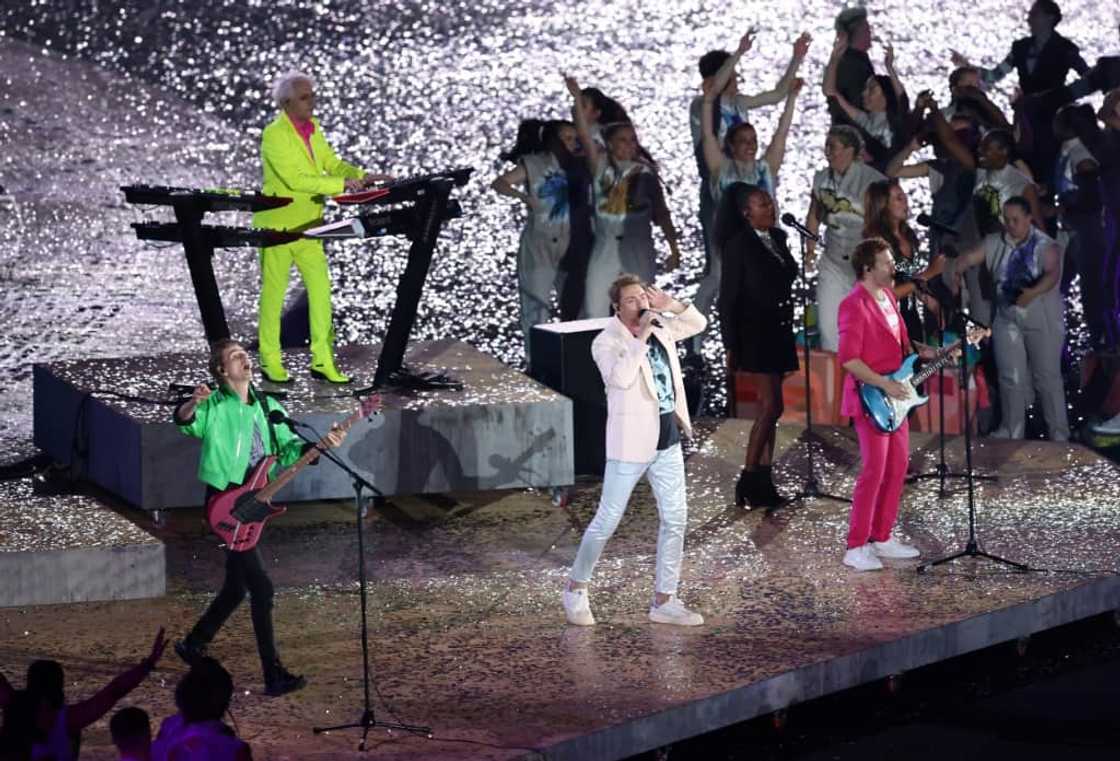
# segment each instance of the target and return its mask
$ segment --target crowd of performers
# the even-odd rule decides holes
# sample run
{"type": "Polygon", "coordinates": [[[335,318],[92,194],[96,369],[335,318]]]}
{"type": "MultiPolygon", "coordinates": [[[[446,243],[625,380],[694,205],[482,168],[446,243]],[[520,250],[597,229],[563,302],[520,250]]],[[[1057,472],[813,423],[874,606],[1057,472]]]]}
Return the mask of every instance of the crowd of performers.
{"type": "MultiPolygon", "coordinates": [[[[793,290],[802,268],[815,277],[815,311],[821,349],[835,353],[846,374],[841,413],[855,419],[864,467],[855,491],[846,564],[861,570],[879,568],[881,557],[913,557],[918,550],[890,537],[908,457],[908,428],[886,435],[868,424],[855,394],[857,380],[898,396],[904,391],[885,377],[912,351],[930,358],[951,313],[961,309],[993,330],[983,355],[999,410],[988,431],[993,437],[1024,438],[1027,407],[1037,401],[1051,441],[1066,441],[1070,435],[1061,365],[1065,339],[1065,292],[1077,281],[1091,348],[1103,352],[1118,349],[1117,261],[1120,257],[1120,57],[1103,57],[1092,67],[1057,29],[1063,15],[1056,2],[1037,0],[1026,14],[1030,35],[1014,42],[1005,59],[988,69],[953,53],[948,103],[939,104],[928,90],[911,97],[896,71],[894,50],[884,44],[884,72],[877,72],[868,54],[875,37],[866,8],[847,8],[837,16],[835,44],[820,80],[831,118],[821,168],[812,177],[804,226],[820,243],[807,237],[802,262],[778,222],[776,190],[803,80],[797,76],[810,46],[808,34],[796,39],[788,67],[771,90],[753,95],[740,92],[735,66],[752,48],[753,33],[744,34],[735,52],[710,51],[698,60],[703,89],[688,108],[700,185],[698,208],[705,249],[704,276],[690,306],[646,290],[647,307],[681,312],[666,328],[652,329],[628,310],[619,291],[679,266],[678,237],[663,195],[656,162],[642,146],[637,128],[617,101],[566,76],[573,119],[523,121],[514,147],[502,156],[516,166],[491,185],[529,208],[518,257],[522,325],[528,351],[531,326],[552,318],[555,291],[562,319],[615,316],[637,342],[665,345],[672,362],[640,351],[621,330],[603,332],[594,353],[608,388],[609,414],[633,422],[637,404],[615,387],[619,380],[646,386],[646,403],[676,386],[675,341],[682,341],[685,363],[699,364],[699,349],[716,302],[729,370],[748,373],[762,400],[735,495],[740,505],[774,506],[782,501],[769,472],[784,375],[797,369],[793,290]],[[905,182],[927,180],[932,198],[930,244],[924,252],[913,229],[905,182]],[[994,104],[986,90],[1014,69],[1020,82],[1010,116],[994,104]],[[765,148],[750,118],[755,109],[776,105],[783,109],[765,148]],[[667,238],[670,254],[659,268],[653,223],[667,238]],[[1093,92],[1105,93],[1100,110],[1077,102],[1093,92]],[[674,382],[652,382],[663,364],[674,382]]],[[[674,593],[680,549],[674,534],[682,519],[668,490],[661,453],[635,470],[608,431],[608,463],[600,512],[590,526],[564,596],[569,621],[593,622],[585,594],[591,567],[643,468],[649,468],[663,523],[659,544],[657,598],[674,593]]],[[[1101,433],[1120,433],[1120,416],[1094,427],[1101,433]]],[[[698,616],[682,608],[681,621],[695,623],[698,616]]]]}
{"type": "MultiPolygon", "coordinates": [[[[1120,346],[1116,283],[1120,238],[1120,57],[1103,57],[1091,68],[1058,29],[1062,11],[1052,0],[1037,0],[1027,14],[1029,31],[993,69],[953,56],[948,103],[941,105],[928,90],[911,98],[895,67],[894,50],[884,44],[884,73],[877,72],[868,54],[875,38],[866,8],[847,8],[836,17],[834,46],[820,80],[832,121],[825,140],[823,164],[811,180],[801,247],[779,225],[775,194],[804,82],[798,75],[812,42],[806,33],[794,40],[788,66],[770,91],[741,93],[735,67],[753,45],[753,32],[743,36],[734,52],[711,50],[698,59],[702,85],[688,112],[699,179],[698,210],[705,250],[704,274],[691,305],[651,287],[657,274],[681,266],[677,235],[656,162],[643,146],[636,126],[620,102],[565,75],[572,119],[524,121],[505,159],[514,167],[494,180],[492,189],[525,205],[527,213],[517,259],[521,322],[528,351],[532,325],[554,319],[554,295],[561,319],[616,316],[595,342],[594,354],[607,388],[609,415],[603,499],[581,547],[564,595],[569,621],[591,623],[586,590],[595,561],[622,514],[634,484],[645,473],[653,483],[662,517],[656,591],[650,618],[671,623],[697,623],[701,618],[676,600],[685,509],[679,439],[690,431],[681,378],[682,366],[701,366],[700,349],[716,305],[729,370],[748,374],[761,399],[735,493],[738,505],[772,506],[782,503],[770,470],[784,376],[797,368],[793,286],[804,275],[815,276],[814,312],[821,350],[835,353],[846,374],[841,413],[854,418],[864,467],[855,490],[845,563],[860,570],[880,567],[880,557],[912,557],[918,550],[891,537],[908,451],[908,427],[886,434],[868,424],[855,397],[857,380],[898,396],[904,389],[885,377],[912,351],[930,357],[952,311],[964,311],[993,329],[986,360],[1000,404],[991,435],[1023,438],[1028,405],[1037,401],[1052,441],[1070,437],[1061,369],[1065,321],[1063,292],[1077,280],[1090,340],[1098,351],[1120,346]],[[903,182],[926,180],[932,197],[930,246],[921,251],[903,182]],[[1021,87],[1009,118],[985,92],[1014,69],[1021,87]],[[778,125],[763,149],[752,111],[780,105],[778,125]],[[1096,91],[1106,94],[1098,112],[1077,101],[1096,91]],[[656,226],[667,241],[669,254],[659,266],[656,226]]],[[[258,215],[257,226],[291,230],[319,223],[325,197],[385,180],[337,159],[313,117],[314,81],[296,73],[277,82],[274,94],[280,113],[261,138],[266,191],[296,198],[289,207],[258,215]]],[[[313,375],[336,384],[350,380],[334,365],[327,270],[321,243],[263,248],[260,335],[261,372],[273,383],[290,379],[278,348],[279,306],[292,263],[298,265],[309,295],[313,375]]],[[[251,563],[228,568],[226,606],[254,584],[251,563]]],[[[267,680],[282,690],[289,682],[263,637],[261,649],[267,680]]],[[[178,649],[193,658],[217,627],[200,625],[178,649]]],[[[1119,418],[1105,421],[1097,430],[1120,433],[1119,418]]]]}
{"type": "MultiPolygon", "coordinates": [[[[643,475],[652,485],[660,520],[650,621],[695,627],[705,619],[678,598],[687,510],[681,439],[692,434],[677,344],[694,364],[716,301],[729,369],[750,374],[762,398],[735,493],[738,505],[773,506],[782,503],[770,471],[783,376],[797,368],[793,288],[803,268],[816,274],[816,311],[822,349],[835,352],[845,372],[840,414],[853,418],[863,464],[853,492],[844,564],[859,571],[882,569],[882,559],[918,557],[919,550],[892,535],[909,458],[908,424],[884,433],[862,412],[856,383],[868,384],[898,398],[908,389],[888,377],[912,352],[928,359],[947,312],[962,305],[990,329],[1001,412],[996,436],[1023,437],[1026,407],[1037,399],[1052,441],[1069,438],[1061,368],[1065,321],[1063,291],[1077,276],[1090,340],[1098,350],[1120,349],[1116,279],[1120,248],[1120,55],[1087,65],[1075,44],[1055,31],[1062,13],[1053,0],[1036,0],[1028,12],[1029,31],[994,68],[982,68],[954,53],[946,106],[924,91],[911,100],[885,45],[885,74],[877,73],[867,53],[874,39],[866,8],[848,8],[837,16],[835,45],[821,79],[832,121],[824,146],[825,164],[812,178],[805,232],[804,261],[799,263],[778,220],[775,193],[803,81],[797,76],[811,43],[807,34],[796,39],[788,67],[772,90],[755,95],[739,93],[735,67],[752,46],[753,34],[744,35],[735,52],[711,51],[699,58],[702,92],[688,107],[700,185],[698,207],[705,247],[704,277],[691,305],[651,285],[658,269],[653,226],[660,227],[671,251],[661,270],[679,267],[678,239],[654,161],[620,103],[566,76],[573,119],[523,122],[515,146],[502,157],[516,166],[493,182],[494,191],[521,201],[529,209],[517,259],[522,322],[527,348],[532,325],[550,320],[556,290],[562,318],[614,316],[592,344],[607,395],[606,462],[600,504],[586,530],[563,590],[563,609],[570,624],[594,625],[588,590],[595,566],[643,475]],[[931,246],[920,252],[902,180],[926,178],[933,198],[931,246]],[[1014,69],[1021,89],[1010,120],[984,92],[1014,69]],[[763,152],[750,112],[779,103],[783,108],[775,131],[763,152]],[[1076,103],[1093,92],[1105,93],[1100,110],[1076,103]],[[910,160],[926,145],[932,158],[910,160]]],[[[224,584],[193,628],[173,648],[192,668],[175,692],[179,713],[165,721],[154,743],[145,712],[126,708],[111,723],[115,743],[168,759],[189,746],[209,758],[248,758],[248,746],[220,721],[233,693],[231,678],[206,649],[248,593],[266,695],[281,696],[307,684],[280,661],[272,627],[273,587],[258,549],[226,552],[224,584]]],[[[240,484],[266,455],[287,466],[314,447],[338,448],[346,434],[337,425],[316,444],[306,444],[269,420],[281,405],[254,388],[251,355],[228,338],[210,347],[214,389],[202,384],[173,413],[183,433],[203,439],[198,475],[211,495],[240,484]]],[[[278,78],[272,94],[280,113],[261,133],[264,192],[293,198],[291,205],[255,214],[255,227],[299,231],[321,223],[325,198],[392,179],[344,162],[333,152],[314,116],[315,82],[296,71],[278,78]]],[[[165,649],[162,629],[149,657],[88,700],[66,706],[61,665],[49,660],[32,663],[25,690],[15,691],[0,674],[1,742],[12,757],[77,758],[81,731],[145,678],[165,649]]],[[[331,384],[351,381],[335,364],[328,267],[321,241],[305,240],[261,249],[259,352],[262,375],[273,384],[291,381],[280,350],[280,313],[293,263],[307,286],[313,376],[331,384]]],[[[1120,434],[1120,415],[1096,428],[1120,434]]]]}

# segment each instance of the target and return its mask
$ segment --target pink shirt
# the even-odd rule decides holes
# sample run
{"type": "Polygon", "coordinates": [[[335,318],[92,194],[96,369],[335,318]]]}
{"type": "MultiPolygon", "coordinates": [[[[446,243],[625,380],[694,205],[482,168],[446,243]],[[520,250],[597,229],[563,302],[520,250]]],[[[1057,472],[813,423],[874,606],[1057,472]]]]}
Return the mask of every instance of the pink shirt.
{"type": "Polygon", "coordinates": [[[309,154],[314,160],[314,154],[311,145],[311,137],[315,130],[314,122],[310,120],[303,121],[295,119],[289,113],[289,119],[296,131],[303,140],[309,154]]]}
{"type": "MultiPolygon", "coordinates": [[[[858,282],[841,303],[838,312],[839,341],[838,360],[842,365],[853,359],[860,359],[874,372],[884,374],[894,372],[901,364],[904,357],[903,346],[909,346],[909,338],[905,325],[897,311],[897,302],[890,288],[883,289],[891,309],[881,306],[866,288],[858,282]]],[[[854,375],[846,372],[844,376],[841,403],[841,415],[855,417],[863,414],[854,375]]]]}
{"type": "Polygon", "coordinates": [[[896,341],[901,340],[900,331],[899,326],[901,322],[899,312],[891,301],[886,295],[885,289],[881,294],[883,297],[880,301],[877,297],[876,302],[886,320],[892,334],[896,341]]]}

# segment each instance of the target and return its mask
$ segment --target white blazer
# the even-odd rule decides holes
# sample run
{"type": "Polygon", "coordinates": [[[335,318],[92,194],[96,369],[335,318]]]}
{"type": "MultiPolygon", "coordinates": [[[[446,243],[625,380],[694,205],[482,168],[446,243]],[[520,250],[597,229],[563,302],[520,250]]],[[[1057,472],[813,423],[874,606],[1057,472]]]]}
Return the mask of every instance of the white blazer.
{"type": "MultiPolygon", "coordinates": [[[[647,355],[648,345],[635,337],[617,317],[612,319],[592,343],[592,354],[604,380],[608,406],[608,417],[606,429],[606,459],[628,462],[643,463],[652,461],[656,455],[659,432],[659,404],[651,366],[647,355]]],[[[666,348],[673,381],[676,416],[682,436],[691,437],[691,425],[675,343],[702,332],[708,322],[694,306],[690,305],[676,317],[663,317],[664,328],[654,328],[653,335],[666,348]]]]}

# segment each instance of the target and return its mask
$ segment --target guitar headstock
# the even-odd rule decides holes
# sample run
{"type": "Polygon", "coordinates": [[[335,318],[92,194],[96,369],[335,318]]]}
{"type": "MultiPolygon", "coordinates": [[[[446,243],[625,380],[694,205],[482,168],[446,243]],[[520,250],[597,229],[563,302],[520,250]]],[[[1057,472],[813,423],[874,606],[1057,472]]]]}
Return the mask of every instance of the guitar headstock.
{"type": "Polygon", "coordinates": [[[383,407],[382,395],[376,394],[371,395],[360,399],[360,417],[367,418],[381,411],[383,407]]]}

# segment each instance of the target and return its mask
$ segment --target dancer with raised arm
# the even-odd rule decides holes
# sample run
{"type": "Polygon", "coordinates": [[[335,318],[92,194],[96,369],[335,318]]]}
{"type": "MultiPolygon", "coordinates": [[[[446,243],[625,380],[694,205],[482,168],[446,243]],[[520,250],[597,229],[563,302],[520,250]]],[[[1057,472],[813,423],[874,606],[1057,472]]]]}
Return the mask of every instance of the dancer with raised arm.
{"type": "MultiPolygon", "coordinates": [[[[705,83],[704,107],[702,111],[703,154],[708,176],[708,191],[717,208],[713,220],[716,231],[720,226],[718,215],[724,190],[735,183],[744,183],[759,187],[774,199],[798,96],[803,88],[802,79],[796,79],[791,83],[780,119],[771,141],[761,158],[757,157],[759,144],[757,131],[751,123],[743,121],[728,129],[722,142],[717,139],[713,119],[716,108],[715,95],[722,83],[718,77],[711,83],[705,83]]],[[[719,294],[722,269],[722,259],[719,247],[721,242],[717,233],[709,243],[710,255],[707,271],[698,288],[695,305],[707,318],[715,294],[719,294]]],[[[692,351],[698,351],[703,334],[692,339],[692,351]]]]}
{"type": "Polygon", "coordinates": [[[592,201],[595,207],[595,241],[587,268],[587,286],[584,296],[583,317],[607,317],[611,312],[605,288],[623,272],[634,272],[650,283],[657,272],[657,252],[653,244],[653,223],[657,223],[669,244],[669,257],[665,264],[665,270],[675,270],[680,264],[680,251],[677,247],[677,232],[654,167],[642,157],[634,125],[626,122],[603,125],[603,136],[608,148],[602,149],[591,135],[591,125],[583,106],[583,94],[575,79],[565,76],[564,81],[572,97],[577,129],[592,178],[592,201]]]}
{"type": "MultiPolygon", "coordinates": [[[[793,52],[785,72],[772,90],[752,95],[740,92],[736,67],[744,55],[752,48],[755,32],[751,30],[742,36],[735,53],[719,50],[710,51],[700,58],[699,67],[702,78],[702,94],[691,101],[689,112],[692,137],[700,178],[700,219],[705,248],[704,275],[693,303],[707,317],[720,289],[720,260],[712,245],[719,197],[712,192],[723,159],[754,163],[757,150],[757,134],[753,127],[755,150],[747,151],[748,136],[738,133],[751,124],[751,110],[785,101],[785,111],[767,151],[767,165],[774,159],[774,182],[783,155],[792,109],[797,92],[790,93],[795,84],[799,92],[802,83],[795,76],[808,53],[812,36],[803,32],[793,44],[793,52]],[[739,144],[739,158],[734,155],[733,142],[739,144]]],[[[765,184],[748,169],[740,180],[754,184],[765,184]]],[[[702,336],[696,336],[687,347],[690,354],[698,354],[702,336]]],[[[773,198],[774,190],[772,183],[768,188],[773,198]]],[[[768,168],[759,163],[759,171],[768,168]]],[[[724,185],[737,180],[724,180],[724,185]]]]}

